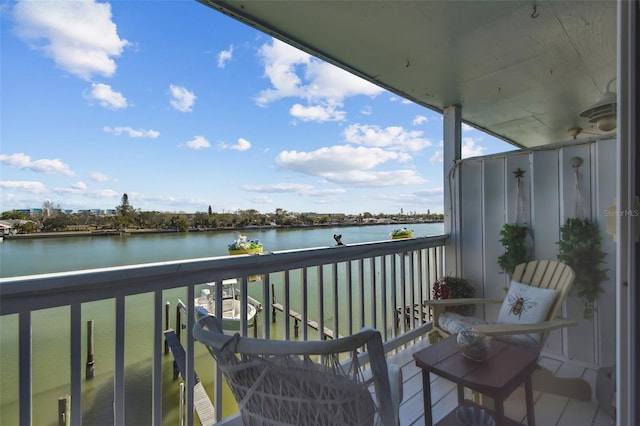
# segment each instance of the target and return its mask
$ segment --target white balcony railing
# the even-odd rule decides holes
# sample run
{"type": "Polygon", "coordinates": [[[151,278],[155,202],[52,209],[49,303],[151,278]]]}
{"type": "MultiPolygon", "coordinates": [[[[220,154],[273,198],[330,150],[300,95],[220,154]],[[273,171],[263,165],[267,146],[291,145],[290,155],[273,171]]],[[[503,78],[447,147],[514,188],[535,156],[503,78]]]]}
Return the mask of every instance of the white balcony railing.
{"type": "MultiPolygon", "coordinates": [[[[34,415],[40,404],[34,403],[34,376],[32,359],[46,349],[32,336],[33,318],[41,310],[67,306],[68,322],[59,338],[68,342],[69,366],[68,376],[60,379],[70,395],[70,425],[81,425],[86,407],[86,380],[83,376],[86,358],[83,354],[83,320],[91,316],[87,312],[92,302],[110,300],[113,305],[112,322],[113,355],[112,398],[113,416],[106,424],[125,425],[131,411],[144,410],[125,398],[131,339],[125,337],[132,326],[145,328],[152,333],[151,344],[142,349],[135,347],[148,362],[151,375],[150,395],[136,395],[139,399],[149,401],[150,413],[137,413],[148,417],[144,424],[162,425],[168,411],[175,410],[178,404],[163,403],[163,369],[166,364],[163,333],[169,319],[165,317],[169,295],[178,290],[184,295],[184,330],[181,340],[186,352],[185,407],[194,407],[195,364],[197,348],[190,334],[194,321],[194,298],[200,284],[237,277],[244,311],[249,295],[260,300],[264,308],[258,314],[254,331],[244,319],[240,328],[240,334],[281,339],[322,339],[331,334],[348,335],[366,326],[377,328],[382,332],[387,352],[394,351],[424,333],[430,326],[425,308],[421,302],[431,297],[433,283],[444,274],[444,236],[439,236],[321,248],[272,252],[254,256],[227,256],[0,279],[0,321],[16,315],[15,330],[3,330],[3,335],[15,334],[18,348],[17,399],[16,415],[21,426],[35,424],[34,415]],[[148,310],[147,316],[131,315],[132,309],[148,310]],[[136,295],[146,294],[146,307],[136,295]],[[272,309],[274,300],[281,306],[282,311],[272,309]],[[283,315],[294,310],[298,315],[283,315]],[[260,276],[259,280],[252,282],[254,276],[260,276]]],[[[207,391],[216,407],[228,406],[232,395],[224,391],[220,373],[214,370],[207,379],[200,375],[201,381],[212,383],[207,391]]],[[[186,425],[194,425],[194,409],[186,409],[184,416],[186,425]]],[[[215,411],[218,421],[227,414],[221,409],[215,411]]],[[[12,343],[3,340],[3,347],[12,343]]]]}

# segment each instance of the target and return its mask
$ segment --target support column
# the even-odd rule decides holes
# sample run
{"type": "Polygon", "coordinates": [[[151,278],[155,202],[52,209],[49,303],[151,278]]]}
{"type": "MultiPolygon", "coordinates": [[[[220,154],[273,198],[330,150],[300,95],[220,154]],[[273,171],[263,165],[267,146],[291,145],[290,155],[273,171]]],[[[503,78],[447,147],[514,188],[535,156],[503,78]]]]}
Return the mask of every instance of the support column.
{"type": "Polygon", "coordinates": [[[616,351],[617,386],[616,391],[617,425],[638,424],[640,413],[637,402],[640,390],[640,372],[637,359],[640,352],[638,341],[640,334],[638,307],[639,298],[637,265],[640,260],[640,248],[635,238],[639,227],[637,218],[639,213],[636,203],[640,185],[637,161],[640,156],[638,149],[638,122],[640,114],[640,104],[637,91],[639,86],[638,69],[640,62],[640,50],[638,43],[637,23],[640,18],[640,1],[636,0],[632,1],[618,0],[618,62],[617,85],[618,106],[617,129],[617,164],[618,176],[616,194],[618,202],[617,212],[616,241],[617,344],[616,351]]]}
{"type": "Polygon", "coordinates": [[[460,211],[461,206],[460,193],[460,175],[459,170],[454,163],[461,158],[461,105],[452,105],[443,110],[443,136],[444,210],[444,231],[449,237],[445,245],[445,275],[459,275],[462,271],[458,270],[461,266],[460,233],[460,211]]]}

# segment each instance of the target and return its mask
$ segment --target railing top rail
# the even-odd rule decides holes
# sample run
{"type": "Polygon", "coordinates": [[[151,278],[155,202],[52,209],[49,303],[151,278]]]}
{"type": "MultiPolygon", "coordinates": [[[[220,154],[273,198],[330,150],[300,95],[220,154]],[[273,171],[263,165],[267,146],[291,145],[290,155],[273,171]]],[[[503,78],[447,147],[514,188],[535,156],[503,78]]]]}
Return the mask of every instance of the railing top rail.
{"type": "Polygon", "coordinates": [[[305,249],[274,251],[258,255],[226,256],[181,260],[114,267],[5,278],[0,278],[0,315],[61,306],[167,289],[243,276],[268,273],[342,262],[428,248],[444,245],[447,235],[438,236],[352,244],[341,246],[321,247],[305,249]]]}

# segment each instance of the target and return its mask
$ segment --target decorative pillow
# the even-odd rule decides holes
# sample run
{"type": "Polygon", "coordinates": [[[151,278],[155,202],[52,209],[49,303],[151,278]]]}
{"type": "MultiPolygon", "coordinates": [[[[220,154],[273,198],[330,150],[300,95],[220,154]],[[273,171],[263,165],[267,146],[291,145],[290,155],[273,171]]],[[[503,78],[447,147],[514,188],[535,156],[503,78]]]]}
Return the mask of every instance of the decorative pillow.
{"type": "Polygon", "coordinates": [[[546,320],[549,311],[558,294],[557,290],[546,289],[530,286],[516,281],[512,281],[508,292],[501,307],[498,317],[498,323],[523,324],[531,324],[540,322],[546,320]]]}

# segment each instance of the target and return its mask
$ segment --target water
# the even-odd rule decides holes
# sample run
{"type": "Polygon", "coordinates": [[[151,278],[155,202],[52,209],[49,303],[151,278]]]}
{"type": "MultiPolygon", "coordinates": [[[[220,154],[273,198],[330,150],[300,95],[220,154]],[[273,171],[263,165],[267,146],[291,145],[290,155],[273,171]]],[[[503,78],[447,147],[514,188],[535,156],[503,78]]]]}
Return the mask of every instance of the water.
{"type": "MultiPolygon", "coordinates": [[[[227,255],[227,245],[237,238],[238,231],[217,232],[137,235],[126,237],[86,237],[16,240],[8,240],[0,243],[0,276],[7,277],[173,260],[227,255]]],[[[33,324],[33,357],[32,362],[34,403],[33,424],[57,426],[57,398],[69,392],[69,307],[35,311],[32,316],[33,324]]],[[[148,424],[150,411],[151,361],[153,342],[149,319],[151,315],[152,294],[127,297],[126,310],[126,408],[127,424],[148,424]]],[[[111,400],[113,402],[114,328],[115,304],[112,300],[84,304],[82,308],[82,320],[94,319],[95,325],[96,378],[83,382],[83,424],[94,425],[113,424],[111,400]]],[[[301,229],[262,229],[243,231],[250,239],[260,239],[266,251],[327,246],[336,245],[332,234],[341,234],[344,244],[372,241],[388,240],[390,232],[398,226],[388,225],[301,229]]],[[[17,315],[0,316],[0,425],[18,425],[17,408],[18,378],[17,328],[17,315]]],[[[172,380],[171,358],[166,356],[163,368],[163,424],[177,425],[178,384],[172,380]]],[[[196,369],[201,378],[212,377],[213,364],[203,347],[196,345],[196,369]]],[[[443,233],[443,224],[410,224],[415,236],[438,235],[443,233]]],[[[186,292],[183,288],[163,292],[163,300],[186,300],[186,292]]],[[[234,413],[236,406],[223,407],[223,415],[234,413]]]]}

